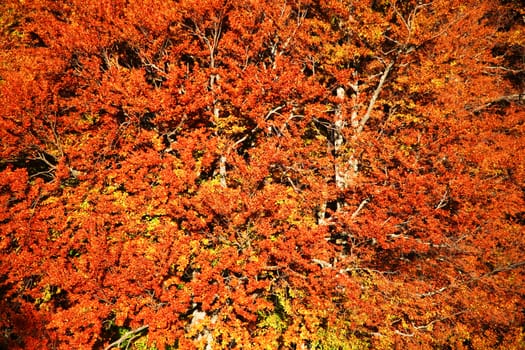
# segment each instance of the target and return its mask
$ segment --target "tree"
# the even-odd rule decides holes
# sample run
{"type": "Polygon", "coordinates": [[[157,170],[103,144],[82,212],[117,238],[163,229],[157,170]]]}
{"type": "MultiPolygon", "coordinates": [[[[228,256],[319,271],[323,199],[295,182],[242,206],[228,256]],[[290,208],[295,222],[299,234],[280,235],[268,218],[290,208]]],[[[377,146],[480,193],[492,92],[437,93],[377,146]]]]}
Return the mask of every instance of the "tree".
{"type": "Polygon", "coordinates": [[[72,1],[63,4],[43,0],[25,4],[8,0],[0,6],[1,49],[0,212],[0,279],[2,344],[11,348],[108,348],[137,344],[178,348],[518,348],[523,344],[524,258],[524,140],[522,11],[511,2],[475,1],[236,1],[116,2],[72,1]]]}

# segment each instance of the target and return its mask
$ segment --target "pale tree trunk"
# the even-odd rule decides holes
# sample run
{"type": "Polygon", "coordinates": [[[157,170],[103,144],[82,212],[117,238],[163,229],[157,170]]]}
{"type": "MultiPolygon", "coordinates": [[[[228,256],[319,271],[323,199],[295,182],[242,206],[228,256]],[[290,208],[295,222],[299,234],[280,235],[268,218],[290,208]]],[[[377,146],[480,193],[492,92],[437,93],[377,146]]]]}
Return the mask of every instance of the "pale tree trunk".
{"type": "Polygon", "coordinates": [[[216,315],[209,317],[206,312],[202,311],[195,310],[192,315],[191,321],[188,327],[187,326],[187,331],[193,331],[202,327],[202,329],[197,335],[195,340],[199,343],[203,342],[206,344],[203,350],[213,350],[215,343],[214,339],[211,329],[216,323],[218,318],[216,315]],[[202,325],[203,323],[207,324],[203,327],[202,325]]]}
{"type": "MultiPolygon", "coordinates": [[[[359,169],[359,162],[354,154],[348,154],[342,150],[345,142],[344,133],[344,129],[347,125],[343,111],[343,107],[346,98],[344,89],[341,86],[337,91],[338,106],[336,108],[336,113],[334,122],[332,126],[333,130],[333,138],[331,146],[334,152],[334,175],[335,185],[338,191],[342,191],[355,184],[359,169]]],[[[359,96],[360,92],[358,82],[349,86],[353,89],[352,102],[352,111],[350,117],[350,125],[354,131],[352,137],[357,138],[362,132],[367,122],[370,118],[376,102],[390,73],[394,65],[394,61],[390,61],[381,75],[379,83],[373,93],[363,117],[359,117],[359,96]]],[[[320,205],[318,213],[318,223],[324,225],[329,224],[325,218],[326,216],[327,203],[325,202],[320,205]]],[[[370,200],[366,198],[354,212],[352,215],[353,219],[370,200]]],[[[343,211],[344,203],[338,199],[336,211],[343,211]]]]}
{"type": "MultiPolygon", "coordinates": [[[[336,118],[333,125],[334,131],[333,141],[334,157],[335,157],[334,164],[334,169],[335,183],[338,190],[344,190],[348,186],[347,179],[347,171],[341,151],[341,148],[344,143],[344,139],[343,130],[346,124],[342,112],[342,104],[344,103],[345,95],[345,90],[341,87],[337,89],[337,97],[340,102],[336,110],[336,118]]],[[[337,206],[337,210],[340,210],[343,204],[338,199],[337,206]]]]}
{"type": "MultiPolygon", "coordinates": [[[[385,82],[391,70],[394,65],[394,61],[391,61],[386,67],[382,74],[379,82],[372,96],[364,116],[359,120],[357,112],[358,108],[356,104],[357,102],[359,91],[359,87],[357,83],[352,87],[355,87],[356,94],[351,118],[352,126],[355,130],[354,137],[358,137],[362,132],[365,125],[369,119],[374,108],[376,102],[383,88],[385,82]]],[[[358,174],[359,162],[352,153],[345,162],[344,184],[344,188],[354,183],[358,174]]]]}

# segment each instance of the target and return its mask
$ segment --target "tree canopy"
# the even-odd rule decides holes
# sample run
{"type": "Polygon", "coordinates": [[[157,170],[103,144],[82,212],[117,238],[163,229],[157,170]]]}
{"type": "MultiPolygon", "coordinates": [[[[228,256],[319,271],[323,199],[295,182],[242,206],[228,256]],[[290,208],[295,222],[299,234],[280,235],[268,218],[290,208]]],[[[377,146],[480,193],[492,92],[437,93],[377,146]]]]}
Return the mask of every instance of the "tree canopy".
{"type": "Polygon", "coordinates": [[[487,0],[384,1],[380,0],[257,0],[25,1],[5,0],[0,5],[0,348],[107,349],[127,346],[138,349],[518,349],[525,346],[525,108],[525,8],[523,1],[487,0]]]}

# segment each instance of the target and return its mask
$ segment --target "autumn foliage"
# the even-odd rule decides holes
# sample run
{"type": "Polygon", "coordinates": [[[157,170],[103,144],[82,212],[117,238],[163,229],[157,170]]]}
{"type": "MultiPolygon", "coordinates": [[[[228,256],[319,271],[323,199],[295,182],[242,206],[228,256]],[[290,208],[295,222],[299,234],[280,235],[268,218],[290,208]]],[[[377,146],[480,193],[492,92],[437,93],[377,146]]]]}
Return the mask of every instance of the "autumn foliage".
{"type": "Polygon", "coordinates": [[[525,347],[525,13],[523,1],[469,0],[404,1],[300,0],[261,0],[25,1],[6,0],[0,3],[0,349],[107,349],[111,348],[160,349],[517,349],[525,347]]]}

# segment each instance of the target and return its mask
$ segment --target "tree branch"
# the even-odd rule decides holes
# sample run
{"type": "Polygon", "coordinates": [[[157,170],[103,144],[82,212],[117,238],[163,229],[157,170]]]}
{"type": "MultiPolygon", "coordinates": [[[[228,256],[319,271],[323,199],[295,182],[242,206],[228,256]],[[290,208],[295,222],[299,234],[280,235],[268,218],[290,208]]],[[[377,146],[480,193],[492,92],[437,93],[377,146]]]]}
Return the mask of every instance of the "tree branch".
{"type": "Polygon", "coordinates": [[[355,211],[352,213],[351,218],[354,219],[365,206],[365,205],[369,203],[371,199],[369,198],[367,198],[363,200],[355,211]]]}
{"type": "Polygon", "coordinates": [[[525,266],[525,261],[521,261],[496,268],[484,274],[477,277],[473,277],[465,281],[458,283],[452,283],[447,286],[442,287],[436,290],[425,293],[416,294],[418,297],[423,298],[430,297],[442,293],[448,289],[455,288],[489,277],[497,274],[502,272],[506,272],[525,266]]]}
{"type": "Polygon", "coordinates": [[[104,350],[109,350],[114,347],[116,347],[123,343],[127,341],[129,342],[137,337],[137,334],[141,332],[149,327],[149,325],[143,325],[143,326],[127,332],[121,336],[118,340],[108,345],[104,350]]]}
{"type": "Polygon", "coordinates": [[[525,102],[525,93],[521,93],[523,94],[516,94],[501,96],[490,101],[476,108],[471,112],[475,112],[473,113],[479,112],[488,107],[489,107],[494,104],[500,102],[521,102],[521,101],[525,102]]]}
{"type": "Polygon", "coordinates": [[[387,66],[383,73],[371,99],[365,114],[359,123],[359,125],[357,128],[357,133],[361,133],[366,123],[370,117],[372,111],[374,107],[376,101],[379,95],[388,76],[390,71],[394,64],[394,61],[391,61],[387,66]]]}

